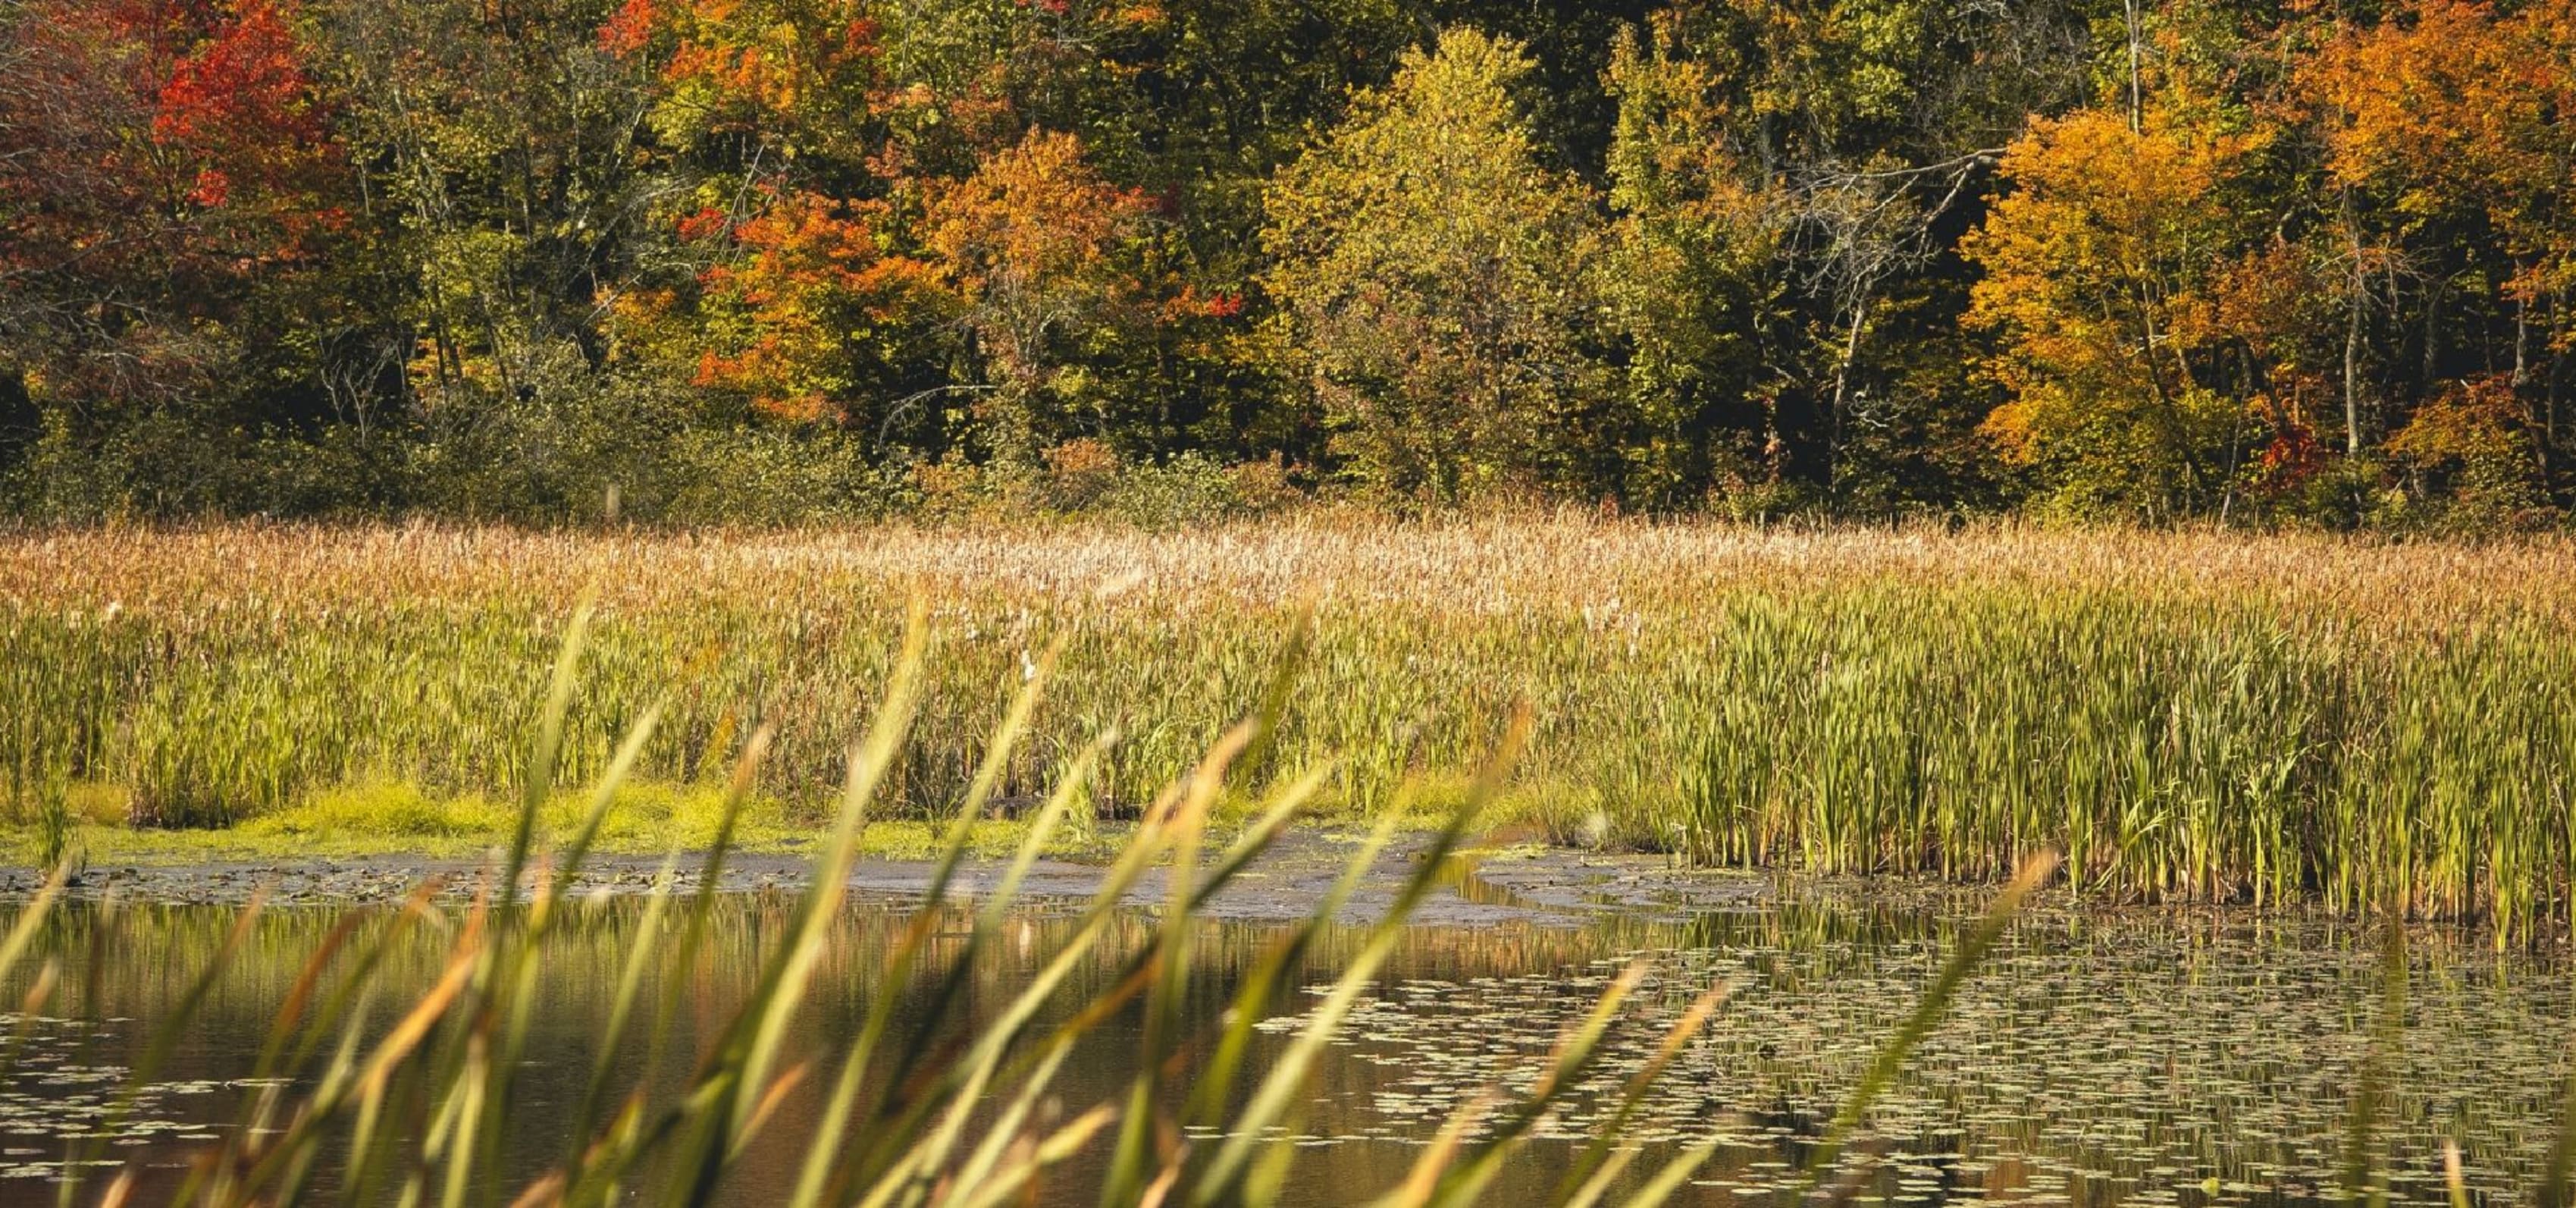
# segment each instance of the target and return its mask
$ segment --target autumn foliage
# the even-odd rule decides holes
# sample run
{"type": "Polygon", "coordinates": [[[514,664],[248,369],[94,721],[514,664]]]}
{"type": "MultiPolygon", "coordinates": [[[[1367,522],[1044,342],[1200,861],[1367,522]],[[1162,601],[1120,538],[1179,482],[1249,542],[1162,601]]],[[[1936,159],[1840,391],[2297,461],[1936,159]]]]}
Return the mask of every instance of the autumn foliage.
{"type": "Polygon", "coordinates": [[[1148,207],[1139,191],[1115,187],[1097,174],[1074,135],[1032,130],[1020,142],[989,157],[966,180],[937,189],[926,216],[925,242],[995,379],[992,399],[983,409],[997,454],[1024,464],[1036,455],[1052,409],[1069,402],[1049,379],[1089,334],[1123,320],[1147,287],[1122,251],[1139,232],[1148,207]]]}
{"type": "MultiPolygon", "coordinates": [[[[928,264],[886,251],[876,230],[884,208],[799,193],[760,198],[758,211],[738,221],[719,210],[701,210],[679,220],[680,236],[710,259],[696,277],[693,321],[662,335],[696,356],[692,386],[743,393],[763,413],[789,421],[845,420],[850,402],[907,336],[911,326],[926,321],[938,285],[928,264]]],[[[677,299],[670,292],[640,295],[625,313],[639,330],[670,321],[677,299]]]]}
{"type": "Polygon", "coordinates": [[[2161,111],[2135,128],[2117,113],[2089,110],[2035,124],[2003,157],[2003,174],[2010,187],[1965,246],[1967,256],[1984,274],[1972,289],[1969,321],[1996,333],[1999,348],[1986,364],[2008,399],[1987,416],[1983,427],[2006,457],[2021,463],[2119,464],[2089,486],[2149,511],[2206,507],[2221,469],[2206,462],[2210,427],[2227,422],[2229,403],[2218,388],[2231,338],[2217,297],[2235,237],[2227,184],[2249,148],[2247,139],[2191,130],[2161,111]]]}
{"type": "Polygon", "coordinates": [[[25,515],[422,510],[560,517],[615,493],[648,514],[783,517],[903,508],[933,497],[1035,498],[1011,483],[1063,477],[1062,498],[1129,498],[1098,483],[1184,465],[1409,506],[1506,497],[1755,516],[2017,509],[2070,517],[2492,527],[2553,523],[2576,493],[2576,436],[2563,403],[2576,336],[2576,0],[2411,0],[2356,6],[2060,0],[2001,6],[1703,0],[1527,6],[1464,0],[954,0],[15,0],[0,6],[0,500],[25,515]]]}
{"type": "Polygon", "coordinates": [[[0,275],[9,283],[0,321],[11,342],[0,364],[14,361],[50,395],[135,405],[160,400],[174,389],[202,387],[218,366],[208,347],[208,331],[242,320],[251,292],[311,270],[349,225],[344,161],[287,10],[266,0],[211,5],[164,0],[45,0],[19,13],[0,105],[7,154],[0,154],[0,275]]]}

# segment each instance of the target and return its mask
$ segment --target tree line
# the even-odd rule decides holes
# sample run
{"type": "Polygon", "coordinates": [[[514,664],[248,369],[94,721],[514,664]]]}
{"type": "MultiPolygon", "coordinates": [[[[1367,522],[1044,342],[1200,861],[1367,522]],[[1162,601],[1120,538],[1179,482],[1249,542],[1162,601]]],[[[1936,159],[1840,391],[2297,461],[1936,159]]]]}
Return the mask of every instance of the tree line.
{"type": "Polygon", "coordinates": [[[2576,421],[2563,402],[2576,282],[2576,0],[1579,0],[0,0],[0,506],[22,517],[431,514],[550,519],[616,508],[674,519],[784,520],[973,504],[1226,509],[1321,492],[1412,508],[1528,498],[1627,510],[1872,516],[2019,510],[2048,516],[2401,526],[2549,526],[2576,495],[2576,421]]]}

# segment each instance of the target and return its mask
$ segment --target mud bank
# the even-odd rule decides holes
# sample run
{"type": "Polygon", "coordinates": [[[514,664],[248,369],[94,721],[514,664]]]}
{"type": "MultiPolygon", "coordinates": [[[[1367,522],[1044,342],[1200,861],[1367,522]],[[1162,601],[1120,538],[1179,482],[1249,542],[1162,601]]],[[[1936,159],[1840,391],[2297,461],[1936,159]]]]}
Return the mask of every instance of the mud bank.
{"type": "MultiPolygon", "coordinates": [[[[1511,922],[1580,927],[1606,915],[1675,920],[1716,911],[1757,909],[1773,899],[1776,884],[1760,874],[1678,867],[1666,857],[1532,846],[1471,850],[1446,862],[1435,891],[1412,915],[1421,925],[1462,926],[1511,922]]],[[[496,876],[497,861],[391,854],[361,858],[116,864],[85,869],[68,886],[76,899],[182,904],[240,904],[257,897],[273,905],[346,905],[400,900],[427,882],[448,898],[469,898],[496,876]]],[[[1203,913],[1208,919],[1283,922],[1311,915],[1357,850],[1357,835],[1317,830],[1290,833],[1230,882],[1203,913]]],[[[794,848],[729,855],[718,888],[731,893],[794,892],[809,884],[811,856],[794,848]]],[[[1343,911],[1343,922],[1364,923],[1383,916],[1408,874],[1426,858],[1427,838],[1406,836],[1389,847],[1343,911]]],[[[1106,867],[1064,860],[1040,860],[1028,873],[1021,892],[1033,908],[1086,901],[1100,892],[1106,867]]],[[[662,858],[630,855],[594,855],[572,884],[576,897],[649,893],[661,879],[662,858]]],[[[925,894],[935,867],[927,861],[869,859],[855,865],[848,881],[854,894],[898,900],[925,894]]],[[[994,890],[1006,866],[1001,859],[966,862],[953,882],[952,895],[973,900],[994,890]]],[[[0,871],[0,900],[23,900],[41,887],[42,873],[19,867],[0,871]]],[[[1152,908],[1167,899],[1164,871],[1156,868],[1138,880],[1126,897],[1137,908],[1152,908]]],[[[695,890],[704,881],[704,853],[687,853],[670,882],[679,891],[695,890]]]]}

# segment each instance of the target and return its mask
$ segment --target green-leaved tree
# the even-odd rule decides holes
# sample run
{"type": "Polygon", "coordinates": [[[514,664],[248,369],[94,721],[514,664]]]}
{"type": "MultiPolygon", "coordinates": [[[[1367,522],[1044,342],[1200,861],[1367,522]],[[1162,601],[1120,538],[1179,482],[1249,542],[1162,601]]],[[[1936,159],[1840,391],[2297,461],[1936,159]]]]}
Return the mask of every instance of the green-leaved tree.
{"type": "Polygon", "coordinates": [[[1388,88],[1355,93],[1349,119],[1276,176],[1268,194],[1264,248],[1275,262],[1264,283],[1280,305],[1279,324],[1288,357],[1336,429],[1335,447],[1352,476],[1391,496],[1445,500],[1521,487],[1590,488],[1601,480],[1593,455],[1615,456],[1616,442],[1598,430],[1599,365],[1587,346],[1597,329],[1592,267],[1601,245],[1599,220],[1588,192],[1572,176],[1541,166],[1513,87],[1532,67],[1521,46],[1469,29],[1452,29],[1431,53],[1408,51],[1388,88]]]}

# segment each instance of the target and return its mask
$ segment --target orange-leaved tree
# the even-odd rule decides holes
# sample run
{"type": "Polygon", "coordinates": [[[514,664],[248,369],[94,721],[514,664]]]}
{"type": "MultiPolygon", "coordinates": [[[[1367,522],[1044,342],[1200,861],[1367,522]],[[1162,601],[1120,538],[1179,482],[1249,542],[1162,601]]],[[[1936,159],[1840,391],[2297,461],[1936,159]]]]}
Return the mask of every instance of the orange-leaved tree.
{"type": "Polygon", "coordinates": [[[2408,474],[2416,494],[2444,499],[2447,518],[2468,528],[2525,527],[2544,517],[2548,500],[2535,455],[2534,433],[2508,374],[2484,374],[2453,383],[2421,406],[2387,444],[2391,456],[2408,474]]]}
{"type": "MultiPolygon", "coordinates": [[[[2345,29],[2307,63],[2301,77],[2321,114],[2330,179],[2359,210],[2348,222],[2378,215],[2424,288],[2427,391],[2438,348],[2434,335],[2443,296],[2460,275],[2480,275],[2513,314],[2511,389],[2531,407],[2555,396],[2534,387],[2539,340],[2576,334],[2547,320],[2567,313],[2560,303],[2576,280],[2576,153],[2565,134],[2565,115],[2576,108],[2576,2],[2545,0],[2505,13],[2469,0],[2417,0],[2373,26],[2345,29]]],[[[2554,428],[2556,416],[2534,415],[2543,431],[2554,428]]]]}
{"type": "Polygon", "coordinates": [[[1137,317],[1145,290],[1129,254],[1150,208],[1142,194],[1108,182],[1090,165],[1076,136],[1032,129],[1016,144],[987,157],[970,177],[932,187],[923,240],[952,291],[983,366],[985,439],[997,458],[1030,467],[1084,392],[1072,356],[1080,344],[1137,317]]]}
{"type": "Polygon", "coordinates": [[[2010,461],[2043,470],[2060,504],[2079,510],[2163,515],[2215,506],[2227,483],[2224,448],[2243,408],[2214,389],[2215,356],[2225,336],[2214,294],[2240,243],[2227,192],[2232,174],[2257,137],[2210,130],[2160,106],[2137,122],[2103,107],[2036,121],[2003,157],[1999,172],[2011,187],[1964,246],[1967,256],[1985,275],[1973,288],[1968,321],[1998,340],[1984,368],[2008,396],[1984,425],[2010,461]]]}
{"type": "Polygon", "coordinates": [[[693,299],[671,289],[638,291],[619,301],[620,331],[643,354],[691,364],[694,385],[739,393],[763,414],[792,421],[849,421],[920,354],[926,330],[941,314],[942,289],[925,261],[885,250],[884,205],[836,200],[811,193],[758,190],[759,208],[742,222],[711,208],[681,219],[681,237],[703,250],[711,262],[695,276],[693,299]]]}
{"type": "Polygon", "coordinates": [[[620,56],[647,58],[658,64],[662,90],[653,116],[664,137],[682,145],[711,134],[790,154],[853,150],[874,106],[869,93],[876,83],[880,28],[865,0],[625,0],[599,31],[601,46],[620,56]]]}

